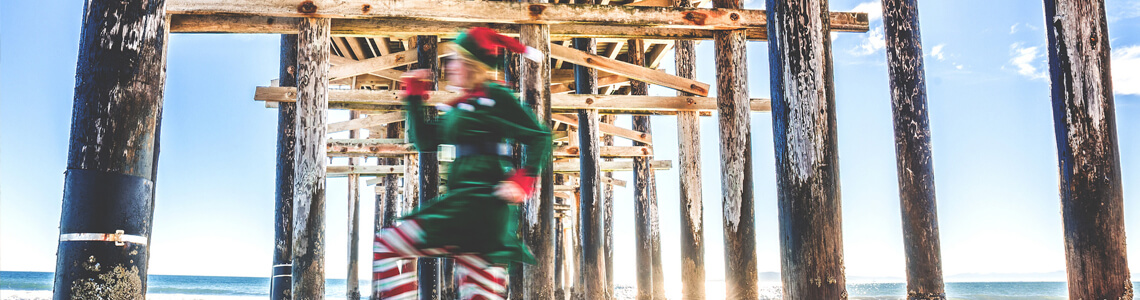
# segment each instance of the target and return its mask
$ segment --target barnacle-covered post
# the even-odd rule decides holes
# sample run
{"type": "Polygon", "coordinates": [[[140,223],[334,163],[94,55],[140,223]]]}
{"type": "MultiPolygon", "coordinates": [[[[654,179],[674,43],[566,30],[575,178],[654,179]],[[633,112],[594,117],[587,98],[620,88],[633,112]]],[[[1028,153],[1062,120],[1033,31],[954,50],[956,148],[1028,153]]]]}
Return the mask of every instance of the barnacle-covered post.
{"type": "MultiPolygon", "coordinates": [[[[293,200],[294,162],[296,137],[295,132],[296,102],[279,103],[278,113],[276,177],[275,208],[275,241],[270,292],[270,298],[274,300],[292,300],[292,268],[293,200]]],[[[279,86],[288,87],[296,87],[297,45],[297,35],[293,34],[281,34],[279,86]]]]}
{"type": "MultiPolygon", "coordinates": [[[[580,197],[579,206],[579,240],[581,247],[578,260],[579,271],[574,272],[578,275],[575,291],[580,294],[573,299],[607,299],[605,264],[603,243],[604,239],[603,201],[601,192],[600,153],[599,112],[595,109],[583,109],[577,111],[580,173],[581,180],[579,190],[580,197]]],[[[597,69],[576,65],[574,69],[576,94],[597,94],[597,69]]],[[[572,41],[576,49],[593,54],[597,52],[597,39],[587,38],[577,38],[572,41]]]]}
{"type": "Polygon", "coordinates": [[[298,38],[297,69],[296,153],[295,160],[294,196],[293,283],[293,299],[323,299],[325,291],[325,270],[324,265],[325,243],[325,206],[327,147],[326,149],[330,43],[330,18],[301,18],[298,38]]]}
{"type": "MultiPolygon", "coordinates": [[[[522,228],[525,241],[538,262],[524,267],[525,288],[524,299],[552,299],[554,295],[554,246],[552,236],[554,218],[553,177],[552,162],[544,162],[544,167],[539,179],[537,195],[523,204],[522,228]]],[[[522,96],[531,107],[538,119],[545,121],[550,127],[551,113],[551,95],[549,90],[551,69],[549,58],[550,44],[550,26],[545,24],[522,24],[520,28],[520,40],[523,44],[538,49],[545,57],[539,61],[522,60],[520,71],[520,88],[522,96]]],[[[543,0],[531,0],[530,13],[537,19],[545,8],[543,0]]]]}

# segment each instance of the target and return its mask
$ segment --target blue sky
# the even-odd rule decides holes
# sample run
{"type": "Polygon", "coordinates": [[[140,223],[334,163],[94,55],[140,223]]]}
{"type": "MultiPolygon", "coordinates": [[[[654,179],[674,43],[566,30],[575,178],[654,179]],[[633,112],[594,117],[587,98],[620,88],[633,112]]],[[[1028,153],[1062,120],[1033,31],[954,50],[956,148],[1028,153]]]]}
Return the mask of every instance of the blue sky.
{"type": "MultiPolygon", "coordinates": [[[[1043,8],[1041,1],[924,1],[920,3],[944,269],[950,280],[961,274],[1054,272],[1064,270],[1056,155],[1047,72],[1043,8]]],[[[276,111],[251,100],[255,86],[264,86],[277,75],[278,35],[174,34],[169,42],[167,82],[150,273],[158,274],[268,276],[272,250],[276,111]]],[[[58,0],[49,5],[25,1],[0,1],[0,246],[0,271],[52,271],[54,266],[71,111],[76,57],[83,1],[58,0]]],[[[872,11],[872,32],[834,34],[835,85],[837,105],[845,259],[848,278],[903,278],[905,274],[891,120],[891,110],[878,1],[831,1],[832,11],[872,11]]],[[[1107,0],[1125,197],[1127,232],[1134,238],[1140,231],[1140,210],[1130,209],[1140,202],[1140,41],[1140,1],[1107,0]]],[[[779,271],[775,177],[770,113],[754,113],[752,124],[758,255],[760,272],[779,271]]],[[[702,118],[702,143],[708,279],[723,279],[723,259],[716,118],[702,118]]],[[[679,281],[677,171],[657,172],[663,253],[668,280],[679,281]]],[[[327,276],[345,277],[345,178],[328,180],[327,276]]],[[[633,283],[634,266],[633,241],[632,189],[619,189],[615,203],[617,281],[633,283]]],[[[769,87],[766,43],[753,42],[748,45],[750,96],[768,97],[769,87]]],[[[673,117],[653,118],[657,159],[676,159],[676,141],[673,117]]],[[[698,45],[698,81],[715,83],[712,42],[698,45]]],[[[372,200],[364,197],[362,227],[370,228],[372,200]]],[[[1140,271],[1140,248],[1131,247],[1132,269],[1140,271]]],[[[652,93],[671,96],[671,90],[654,86],[652,93]]],[[[346,112],[334,111],[331,120],[347,119],[346,112]]],[[[764,1],[752,0],[745,7],[760,9],[764,1]]],[[[668,73],[674,70],[670,63],[661,64],[668,73]]],[[[362,253],[367,256],[369,243],[362,243],[362,253]]]]}

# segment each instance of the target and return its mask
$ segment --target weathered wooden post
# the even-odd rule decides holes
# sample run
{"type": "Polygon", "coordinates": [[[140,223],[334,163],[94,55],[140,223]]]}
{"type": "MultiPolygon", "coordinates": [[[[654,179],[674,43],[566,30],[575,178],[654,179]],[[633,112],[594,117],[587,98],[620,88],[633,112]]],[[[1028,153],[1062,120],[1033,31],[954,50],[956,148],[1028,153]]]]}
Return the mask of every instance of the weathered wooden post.
{"type": "Polygon", "coordinates": [[[147,263],[154,202],[154,184],[158,153],[158,137],[165,80],[165,49],[168,32],[164,0],[145,3],[93,0],[86,4],[80,40],[74,101],[54,285],[54,299],[141,299],[145,296],[147,281],[147,263]]]}
{"type": "MultiPolygon", "coordinates": [[[[604,234],[603,205],[601,195],[600,152],[599,115],[598,110],[578,110],[578,140],[579,144],[580,182],[579,192],[580,198],[579,239],[581,246],[577,284],[575,288],[580,294],[573,299],[610,299],[606,287],[605,267],[606,263],[603,253],[604,234]]],[[[574,65],[576,94],[597,94],[597,70],[589,67],[574,65]]],[[[576,49],[592,54],[597,52],[597,40],[590,38],[577,38],[572,41],[576,49]]]]}
{"type": "Polygon", "coordinates": [[[1128,299],[1134,296],[1126,252],[1120,158],[1117,140],[1114,100],[1110,68],[1110,43],[1103,1],[1044,0],[1048,34],[1050,69],[1055,128],[1058,152],[1062,211],[1066,249],[1069,294],[1071,299],[1128,299]]]}
{"type": "MultiPolygon", "coordinates": [[[[703,209],[700,156],[700,125],[699,116],[696,111],[681,111],[677,114],[679,185],[680,234],[682,300],[705,300],[705,270],[703,240],[703,209]]],[[[694,40],[675,40],[675,64],[677,76],[691,79],[695,79],[695,65],[696,57],[694,40]]],[[[674,0],[674,6],[683,7],[693,7],[691,0],[674,0]]],[[[678,91],[679,96],[696,96],[686,92],[678,91]]]]}
{"type": "MultiPolygon", "coordinates": [[[[383,228],[394,226],[396,220],[400,215],[401,202],[398,194],[399,176],[395,174],[387,174],[382,178],[383,191],[377,191],[376,196],[376,200],[374,226],[374,234],[378,234],[383,228]]],[[[400,122],[388,124],[380,128],[374,128],[375,132],[370,132],[370,138],[399,138],[403,129],[400,122]]],[[[370,298],[372,300],[380,300],[381,287],[379,283],[382,278],[377,278],[375,275],[372,279],[372,292],[370,298]]],[[[397,158],[379,158],[376,162],[380,165],[394,165],[400,163],[401,159],[397,158]]],[[[373,259],[373,266],[379,260],[373,259]]]]}
{"type": "MultiPolygon", "coordinates": [[[[419,206],[424,205],[439,195],[439,167],[437,149],[418,149],[421,155],[418,156],[419,162],[419,206]]],[[[441,296],[439,259],[433,258],[423,258],[418,260],[419,300],[439,300],[441,296]]],[[[437,52],[438,40],[437,36],[417,36],[416,41],[417,54],[419,58],[415,68],[432,70],[432,83],[428,90],[436,90],[440,73],[437,52]]],[[[438,118],[438,113],[434,107],[426,107],[425,112],[425,119],[430,121],[438,118]]]]}
{"type": "MultiPolygon", "coordinates": [[[[270,297],[274,300],[292,300],[292,264],[293,202],[294,162],[296,137],[295,133],[296,111],[296,103],[285,102],[279,104],[278,114],[276,177],[275,208],[275,247],[274,251],[270,297]]],[[[288,87],[296,87],[297,47],[297,35],[282,34],[281,38],[279,86],[288,87]]]]}
{"type": "MultiPolygon", "coordinates": [[[[525,279],[523,270],[524,268],[523,264],[519,262],[510,262],[508,268],[508,299],[523,299],[525,290],[525,279]]],[[[519,87],[521,62],[520,55],[512,53],[508,51],[504,51],[505,60],[504,77],[507,85],[517,92],[519,87]]],[[[517,143],[513,143],[512,147],[512,163],[514,168],[520,168],[522,163],[521,145],[517,143]]],[[[520,225],[519,230],[520,237],[526,229],[520,225]]]]}
{"type": "Polygon", "coordinates": [[[928,119],[924,67],[917,0],[884,0],[882,5],[885,29],[894,121],[898,175],[908,279],[907,296],[910,300],[945,299],[944,285],[942,276],[940,242],[938,227],[929,123],[928,119]]]}
{"type": "MultiPolygon", "coordinates": [[[[604,241],[603,246],[604,250],[603,258],[605,262],[606,286],[606,293],[611,299],[614,292],[613,257],[613,209],[614,189],[612,185],[606,184],[602,191],[604,211],[603,216],[603,223],[604,241]]],[[[603,115],[600,122],[613,125],[616,121],[616,116],[612,115],[603,115]]],[[[611,135],[606,135],[602,137],[603,146],[614,146],[614,137],[611,135]]],[[[608,178],[613,178],[613,172],[606,172],[602,175],[608,178]]],[[[612,161],[612,159],[607,159],[607,161],[612,161]]]]}
{"type": "MultiPolygon", "coordinates": [[[[523,204],[522,228],[525,241],[537,260],[537,264],[524,266],[525,290],[525,299],[550,299],[554,297],[554,253],[552,237],[553,225],[553,177],[552,162],[544,162],[545,166],[539,181],[538,195],[523,204]]],[[[525,24],[520,26],[520,41],[525,45],[536,48],[543,53],[544,59],[538,62],[527,60],[521,60],[520,77],[520,87],[523,97],[531,106],[536,116],[550,125],[551,115],[550,98],[550,68],[549,53],[550,45],[549,24],[525,24]]],[[[545,3],[545,0],[530,0],[531,3],[545,3]]],[[[542,9],[530,11],[541,16],[542,9]]]]}
{"type": "Polygon", "coordinates": [[[785,1],[767,0],[773,123],[778,189],[778,202],[782,257],[781,262],[784,299],[839,299],[846,296],[842,246],[840,198],[833,81],[827,2],[794,0],[785,1]]]}
{"type": "MultiPolygon", "coordinates": [[[[637,277],[638,287],[637,299],[664,299],[664,283],[660,255],[660,244],[655,179],[655,175],[650,165],[651,158],[645,157],[635,157],[633,162],[635,189],[635,213],[638,273],[637,277]]],[[[629,63],[639,66],[646,66],[645,55],[645,42],[640,39],[630,39],[628,43],[627,59],[629,63]]],[[[632,129],[640,132],[649,133],[651,129],[649,116],[632,116],[632,129]]],[[[641,81],[631,80],[631,95],[648,95],[648,84],[641,81]]],[[[634,142],[634,146],[647,146],[642,142],[634,142]]]]}
{"type": "MultiPolygon", "coordinates": [[[[347,182],[348,226],[348,253],[346,281],[346,300],[360,300],[359,279],[359,220],[360,198],[358,182],[360,178],[359,174],[349,174],[347,177],[347,182]]],[[[360,135],[360,129],[349,130],[349,139],[357,139],[360,135]]],[[[360,117],[359,111],[350,111],[350,119],[356,119],[360,117]]],[[[351,166],[356,165],[358,159],[350,157],[348,163],[351,166]]],[[[359,88],[354,84],[353,89],[359,88]]]]}
{"type": "Polygon", "coordinates": [[[325,290],[324,252],[326,171],[327,158],[326,145],[327,135],[326,131],[328,102],[330,18],[301,18],[298,38],[297,69],[297,81],[296,146],[294,188],[293,277],[293,295],[295,299],[323,299],[325,290]]]}
{"type": "MultiPolygon", "coordinates": [[[[720,152],[722,177],[721,181],[725,256],[726,265],[725,276],[728,299],[758,299],[756,246],[755,235],[751,139],[751,108],[747,87],[746,32],[742,30],[725,30],[714,32],[717,79],[718,122],[721,142],[720,152]]],[[[743,8],[740,0],[714,0],[714,8],[743,8]]]]}

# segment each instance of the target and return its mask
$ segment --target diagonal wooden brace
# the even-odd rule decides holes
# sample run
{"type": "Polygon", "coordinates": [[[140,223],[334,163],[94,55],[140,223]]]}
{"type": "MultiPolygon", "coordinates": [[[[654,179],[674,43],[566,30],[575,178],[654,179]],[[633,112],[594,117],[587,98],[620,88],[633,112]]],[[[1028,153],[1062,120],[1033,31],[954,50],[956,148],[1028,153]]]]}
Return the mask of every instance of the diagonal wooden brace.
{"type": "Polygon", "coordinates": [[[711,85],[693,80],[669,74],[664,72],[619,61],[602,56],[588,53],[568,47],[551,44],[550,57],[561,59],[575,64],[592,68],[652,84],[659,85],[701,96],[707,96],[711,85]]]}

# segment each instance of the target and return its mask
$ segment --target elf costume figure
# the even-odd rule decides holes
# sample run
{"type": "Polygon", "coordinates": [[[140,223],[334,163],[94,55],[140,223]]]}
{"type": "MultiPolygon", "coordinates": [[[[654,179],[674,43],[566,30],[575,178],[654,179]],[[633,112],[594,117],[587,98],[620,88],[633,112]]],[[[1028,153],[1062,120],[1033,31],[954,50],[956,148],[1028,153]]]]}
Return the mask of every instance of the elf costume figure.
{"type": "Polygon", "coordinates": [[[425,121],[424,103],[432,74],[427,70],[412,70],[403,77],[409,135],[423,155],[433,155],[440,144],[455,145],[456,158],[449,168],[446,194],[427,201],[417,210],[403,217],[399,226],[384,229],[376,236],[374,246],[374,278],[380,286],[381,299],[416,299],[417,291],[415,272],[400,272],[401,261],[413,257],[452,256],[458,264],[460,299],[506,299],[506,270],[500,266],[512,261],[534,263],[535,259],[524,243],[517,238],[518,207],[532,192],[537,177],[550,159],[552,142],[549,130],[530,110],[522,106],[510,90],[493,81],[488,72],[497,69],[499,49],[504,48],[533,60],[544,58],[537,50],[487,28],[471,28],[456,39],[456,56],[445,64],[449,84],[463,89],[463,96],[436,106],[445,114],[436,121],[425,121]],[[526,145],[523,168],[511,170],[509,139],[526,145]]]}

